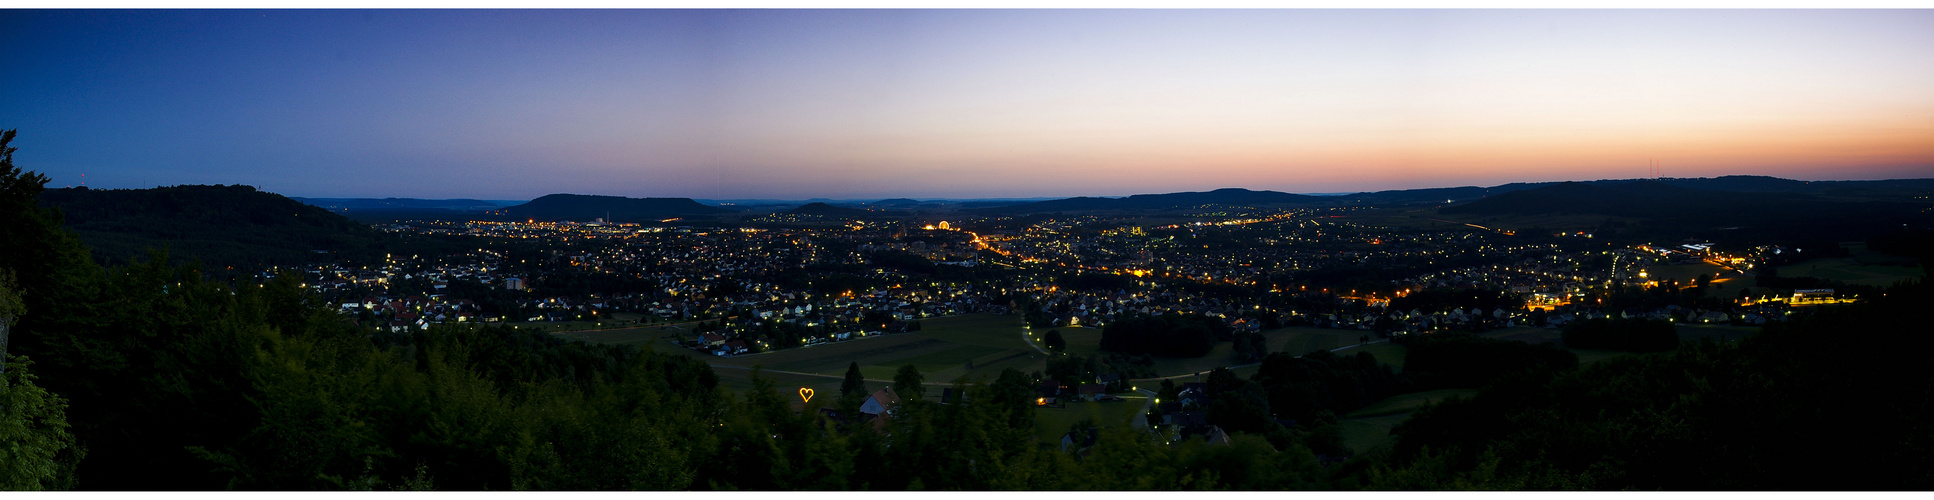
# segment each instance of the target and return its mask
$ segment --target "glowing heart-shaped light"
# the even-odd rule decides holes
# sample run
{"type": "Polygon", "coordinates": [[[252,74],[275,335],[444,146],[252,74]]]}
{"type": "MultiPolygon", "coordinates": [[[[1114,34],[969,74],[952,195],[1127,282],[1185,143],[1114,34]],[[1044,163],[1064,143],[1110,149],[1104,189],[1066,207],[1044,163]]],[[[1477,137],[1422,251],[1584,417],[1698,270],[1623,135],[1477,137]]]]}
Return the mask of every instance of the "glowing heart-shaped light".
{"type": "Polygon", "coordinates": [[[803,402],[807,402],[809,403],[814,394],[813,389],[809,388],[801,388],[799,393],[802,398],[803,402]]]}

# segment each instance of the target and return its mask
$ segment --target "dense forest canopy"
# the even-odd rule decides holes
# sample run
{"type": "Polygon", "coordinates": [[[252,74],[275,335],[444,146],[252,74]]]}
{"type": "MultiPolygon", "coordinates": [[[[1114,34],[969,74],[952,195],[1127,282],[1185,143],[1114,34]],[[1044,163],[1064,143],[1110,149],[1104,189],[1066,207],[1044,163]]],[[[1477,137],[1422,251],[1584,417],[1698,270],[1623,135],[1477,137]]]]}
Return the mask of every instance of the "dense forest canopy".
{"type": "Polygon", "coordinates": [[[201,260],[205,272],[226,275],[250,272],[272,266],[289,266],[332,260],[366,261],[381,257],[383,234],[330,211],[246,186],[214,186],[192,185],[139,189],[96,190],[83,187],[47,190],[38,197],[41,206],[55,208],[66,225],[92,249],[94,258],[106,265],[126,265],[146,256],[148,249],[166,246],[173,255],[191,255],[201,260]]]}

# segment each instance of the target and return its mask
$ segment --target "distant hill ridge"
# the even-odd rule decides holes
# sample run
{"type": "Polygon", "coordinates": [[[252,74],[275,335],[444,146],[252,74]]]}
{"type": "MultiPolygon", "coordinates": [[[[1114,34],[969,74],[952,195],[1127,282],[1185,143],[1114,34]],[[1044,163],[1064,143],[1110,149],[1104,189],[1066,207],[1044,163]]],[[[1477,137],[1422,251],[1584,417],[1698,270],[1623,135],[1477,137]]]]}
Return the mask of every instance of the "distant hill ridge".
{"type": "Polygon", "coordinates": [[[607,217],[612,221],[638,222],[677,217],[714,215],[734,213],[730,210],[703,205],[689,198],[632,198],[617,196],[564,194],[551,194],[533,200],[527,203],[504,208],[500,212],[505,216],[514,219],[565,220],[587,221],[607,217]]]}
{"type": "Polygon", "coordinates": [[[1308,204],[1331,202],[1325,198],[1272,191],[1257,191],[1240,188],[1224,188],[1205,192],[1183,192],[1160,194],[1139,194],[1122,198],[1078,197],[981,209],[990,212],[1025,213],[1067,211],[1122,210],[1155,210],[1204,206],[1250,206],[1308,204]]]}
{"type": "Polygon", "coordinates": [[[1857,181],[1803,181],[1766,176],[1734,175],[1709,178],[1605,179],[1598,180],[1525,183],[1511,183],[1488,187],[1473,186],[1395,190],[1359,193],[1342,197],[1356,202],[1385,203],[1457,203],[1507,193],[1564,184],[1611,186],[1642,182],[1661,184],[1674,187],[1722,192],[1771,193],[1801,193],[1872,198],[1879,197],[1902,198],[1934,189],[1934,179],[1904,179],[1857,181]]]}
{"type": "MultiPolygon", "coordinates": [[[[1714,191],[1760,193],[1805,193],[1844,199],[1881,199],[1904,200],[1934,190],[1934,179],[1908,179],[1861,181],[1803,181],[1765,176],[1737,175],[1705,178],[1613,179],[1578,181],[1511,183],[1487,187],[1472,186],[1408,189],[1321,196],[1238,188],[1115,197],[1078,197],[1055,199],[951,199],[943,202],[972,213],[1003,214],[1096,211],[1145,211],[1195,207],[1330,206],[1355,203],[1382,204],[1456,204],[1502,194],[1568,183],[1601,186],[1648,182],[1676,187],[1714,191]]],[[[526,203],[465,199],[436,200],[405,198],[299,198],[295,200],[331,209],[363,221],[460,216],[476,219],[504,219],[505,205],[522,206],[515,217],[554,220],[596,219],[610,212],[613,219],[636,220],[710,214],[731,213],[731,209],[716,208],[688,198],[628,198],[613,196],[558,194],[547,196],[565,198],[526,203]]],[[[924,202],[907,198],[893,198],[874,201],[845,200],[846,204],[916,211],[933,208],[942,202],[924,202]]],[[[735,200],[740,205],[769,205],[826,204],[835,200],[819,198],[808,200],[735,200]]]]}
{"type": "Polygon", "coordinates": [[[472,213],[499,209],[516,203],[502,203],[483,200],[469,199],[367,198],[315,198],[289,197],[296,201],[337,211],[351,212],[364,211],[395,212],[442,211],[454,213],[472,213]]]}
{"type": "MultiPolygon", "coordinates": [[[[1856,197],[1843,196],[1846,185],[1796,192],[1697,189],[1655,180],[1598,183],[1566,182],[1498,194],[1464,204],[1445,207],[1438,212],[1449,215],[1505,216],[1520,215],[1581,214],[1640,219],[1644,229],[1662,235],[1710,234],[1717,229],[1730,233],[1794,238],[1805,237],[1839,241],[1926,221],[1919,213],[1921,204],[1899,201],[1895,195],[1856,197]]],[[[1705,183],[1740,189],[1794,189],[1793,184],[1745,182],[1741,183],[1705,183]]],[[[1865,188],[1882,194],[1895,190],[1912,190],[1915,184],[1882,184],[1876,189],[1865,188]]]]}
{"type": "Polygon", "coordinates": [[[876,214],[866,210],[836,206],[821,202],[813,202],[796,208],[787,212],[796,214],[844,217],[850,217],[876,214]]]}

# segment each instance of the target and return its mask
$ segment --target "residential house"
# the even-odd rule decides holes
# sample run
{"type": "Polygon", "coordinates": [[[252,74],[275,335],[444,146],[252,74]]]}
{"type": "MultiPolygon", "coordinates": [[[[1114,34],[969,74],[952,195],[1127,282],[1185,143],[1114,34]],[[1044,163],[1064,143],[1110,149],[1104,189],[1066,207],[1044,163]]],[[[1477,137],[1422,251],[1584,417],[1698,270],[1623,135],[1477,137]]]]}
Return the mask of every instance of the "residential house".
{"type": "Polygon", "coordinates": [[[887,414],[892,410],[896,408],[900,401],[899,397],[892,387],[887,387],[870,395],[861,406],[859,411],[863,414],[875,416],[887,414]]]}

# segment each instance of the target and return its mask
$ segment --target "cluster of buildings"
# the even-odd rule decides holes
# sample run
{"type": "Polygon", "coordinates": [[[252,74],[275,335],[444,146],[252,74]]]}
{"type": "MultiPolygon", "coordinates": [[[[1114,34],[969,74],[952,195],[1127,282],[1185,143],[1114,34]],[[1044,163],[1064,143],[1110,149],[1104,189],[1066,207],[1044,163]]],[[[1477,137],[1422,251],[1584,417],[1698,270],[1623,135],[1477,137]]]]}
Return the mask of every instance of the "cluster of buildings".
{"type": "MultiPolygon", "coordinates": [[[[1491,230],[1393,229],[1354,223],[1326,208],[1226,215],[1222,220],[1145,227],[1123,217],[1043,218],[1015,227],[1012,221],[887,222],[865,221],[800,228],[700,228],[590,222],[429,222],[386,226],[387,230],[478,239],[478,247],[455,255],[396,255],[370,267],[323,266],[305,270],[306,282],[341,300],[344,310],[395,328],[470,321],[530,322],[605,319],[621,312],[654,321],[713,321],[696,347],[725,356],[903,330],[920,318],[969,313],[1004,313],[1025,302],[1053,325],[1101,327],[1123,315],[1191,314],[1220,318],[1235,330],[1254,330],[1271,323],[1396,332],[1419,332],[1472,326],[1557,325],[1582,317],[1610,314],[1665,315],[1682,321],[1763,323],[1785,317],[1780,304],[1744,302],[1731,309],[1611,311],[1577,301],[1586,294],[1618,287],[1659,285],[1647,270],[1681,261],[1738,264],[1752,255],[1728,255],[1705,245],[1566,251],[1553,244],[1520,244],[1491,230]],[[1528,307],[1397,309],[1388,306],[1404,294],[1431,288],[1506,290],[1526,298],[1528,307]],[[1281,289],[1281,284],[1339,268],[1411,271],[1373,290],[1281,289]],[[992,268],[967,277],[939,278],[879,264],[883,252],[910,253],[938,263],[992,268]],[[1126,285],[1106,288],[1061,286],[1066,275],[1097,273],[1124,276],[1126,285]],[[1238,285],[1277,294],[1259,299],[1230,298],[1178,283],[1238,285]],[[804,333],[796,341],[774,342],[773,326],[804,333]],[[1329,297],[1334,300],[1287,300],[1290,296],[1329,297]]],[[[1834,300],[1806,292],[1787,300],[1834,300]]]]}

